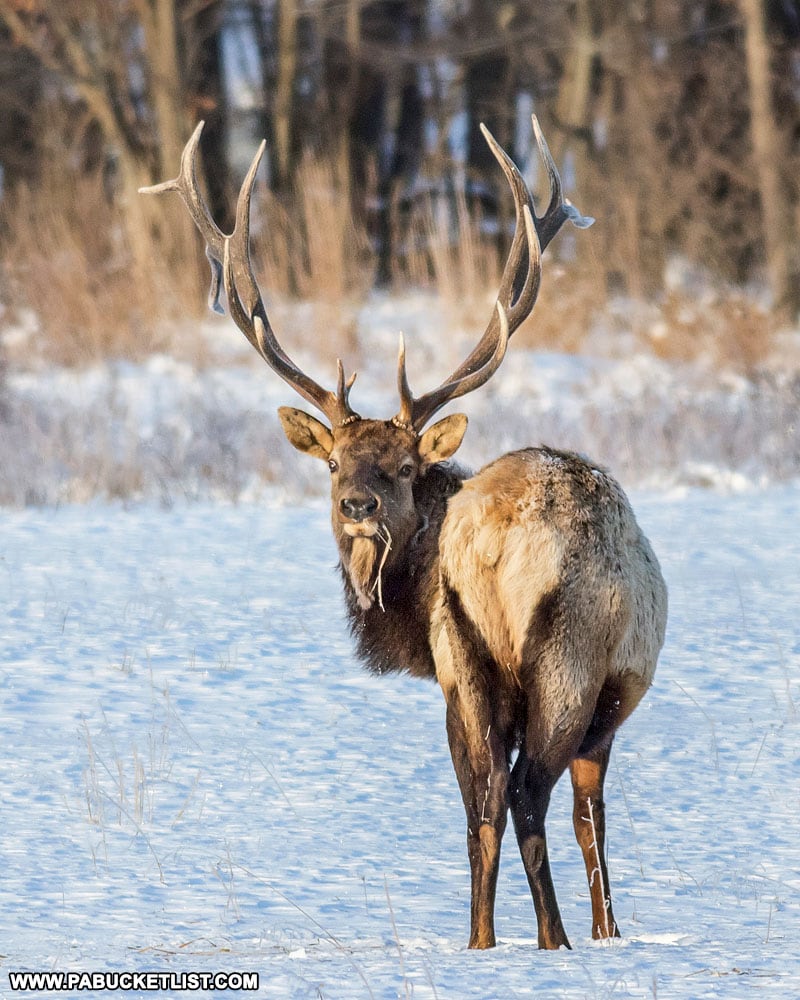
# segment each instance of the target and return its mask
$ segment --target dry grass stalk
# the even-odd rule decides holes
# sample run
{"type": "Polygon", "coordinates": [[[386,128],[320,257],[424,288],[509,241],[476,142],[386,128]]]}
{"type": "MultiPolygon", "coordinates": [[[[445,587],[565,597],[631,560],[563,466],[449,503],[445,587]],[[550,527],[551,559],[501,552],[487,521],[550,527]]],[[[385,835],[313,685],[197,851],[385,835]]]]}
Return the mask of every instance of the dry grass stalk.
{"type": "MultiPolygon", "coordinates": [[[[489,290],[498,286],[500,271],[499,253],[494,242],[481,233],[481,217],[471,213],[463,191],[459,190],[455,195],[452,207],[446,199],[435,194],[429,195],[414,208],[404,232],[395,233],[394,244],[403,248],[402,256],[396,263],[394,276],[398,283],[434,289],[452,313],[465,315],[472,311],[478,302],[484,304],[489,290]]],[[[394,211],[393,228],[399,230],[399,214],[394,211]]]]}
{"type": "MultiPolygon", "coordinates": [[[[140,358],[164,345],[164,315],[196,315],[202,303],[203,274],[200,260],[170,261],[165,269],[163,252],[154,233],[152,264],[144,274],[134,269],[130,250],[129,229],[133,215],[110,202],[101,172],[85,175],[72,173],[62,165],[70,160],[65,149],[62,157],[43,157],[41,173],[34,184],[19,187],[4,200],[1,223],[6,235],[1,264],[10,312],[29,308],[37,318],[39,333],[22,347],[27,357],[31,352],[70,366],[113,356],[140,358]]],[[[169,232],[173,220],[167,217],[161,230],[169,232]]]]}
{"type": "MultiPolygon", "coordinates": [[[[291,193],[285,201],[270,191],[263,192],[258,209],[253,212],[253,235],[254,257],[261,265],[260,283],[268,296],[297,296],[311,305],[301,339],[303,343],[314,342],[326,361],[340,356],[357,357],[356,313],[374,282],[376,260],[366,232],[353,215],[349,190],[335,161],[309,156],[304,157],[291,193]]],[[[288,343],[292,341],[291,331],[286,331],[288,343]]]]}
{"type": "Polygon", "coordinates": [[[711,362],[714,366],[752,374],[772,353],[778,326],[776,318],[756,301],[743,294],[731,293],[717,297],[711,302],[699,303],[685,294],[672,291],[658,307],[658,318],[641,332],[648,348],[659,357],[669,360],[684,362],[701,359],[711,362]]]}

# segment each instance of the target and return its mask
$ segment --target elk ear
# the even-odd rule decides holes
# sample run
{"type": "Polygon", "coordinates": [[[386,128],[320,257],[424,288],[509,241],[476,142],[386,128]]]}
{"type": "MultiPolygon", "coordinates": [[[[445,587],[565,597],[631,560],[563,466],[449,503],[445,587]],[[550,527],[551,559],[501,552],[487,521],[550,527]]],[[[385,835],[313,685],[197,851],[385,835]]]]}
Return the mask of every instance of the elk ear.
{"type": "Polygon", "coordinates": [[[468,421],[465,414],[454,414],[440,420],[425,431],[420,438],[418,445],[418,453],[424,466],[428,466],[444,460],[452,456],[461,444],[466,430],[468,421]]]}
{"type": "Polygon", "coordinates": [[[300,451],[321,459],[327,461],[333,448],[333,436],[331,432],[325,425],[315,418],[301,410],[290,407],[280,407],[278,413],[285,433],[290,443],[300,451]]]}

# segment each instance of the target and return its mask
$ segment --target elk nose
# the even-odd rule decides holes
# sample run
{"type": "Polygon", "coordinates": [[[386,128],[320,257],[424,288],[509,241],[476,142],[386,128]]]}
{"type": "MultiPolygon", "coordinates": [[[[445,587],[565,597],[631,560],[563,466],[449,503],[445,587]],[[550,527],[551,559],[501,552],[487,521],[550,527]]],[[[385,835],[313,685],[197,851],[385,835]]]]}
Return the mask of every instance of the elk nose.
{"type": "Polygon", "coordinates": [[[378,498],[373,496],[367,497],[355,497],[343,498],[340,502],[340,509],[343,516],[349,520],[357,522],[370,517],[378,510],[379,504],[378,498]]]}

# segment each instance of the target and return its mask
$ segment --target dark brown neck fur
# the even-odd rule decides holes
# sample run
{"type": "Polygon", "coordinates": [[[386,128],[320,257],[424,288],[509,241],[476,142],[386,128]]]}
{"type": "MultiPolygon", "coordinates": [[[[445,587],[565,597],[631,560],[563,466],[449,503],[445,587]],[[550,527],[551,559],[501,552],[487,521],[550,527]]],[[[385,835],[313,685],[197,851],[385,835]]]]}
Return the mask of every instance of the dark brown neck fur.
{"type": "Polygon", "coordinates": [[[406,672],[418,677],[435,678],[435,670],[428,637],[431,611],[438,587],[439,569],[438,540],[449,497],[457,493],[469,473],[455,464],[443,463],[431,467],[414,485],[414,495],[419,519],[417,533],[386,569],[382,586],[384,611],[376,604],[366,610],[360,607],[348,574],[340,562],[350,628],[356,642],[357,653],[368,668],[375,673],[406,672]]]}

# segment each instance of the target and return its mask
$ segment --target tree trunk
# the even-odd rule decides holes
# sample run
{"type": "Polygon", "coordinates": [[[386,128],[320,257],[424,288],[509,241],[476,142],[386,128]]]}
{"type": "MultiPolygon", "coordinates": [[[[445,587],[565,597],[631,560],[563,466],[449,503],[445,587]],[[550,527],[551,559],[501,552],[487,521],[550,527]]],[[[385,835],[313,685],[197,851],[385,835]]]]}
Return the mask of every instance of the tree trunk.
{"type": "Polygon", "coordinates": [[[745,50],[750,93],[750,128],[760,202],[768,281],[774,308],[787,319],[793,317],[800,307],[800,290],[792,259],[794,238],[791,228],[791,208],[781,179],[779,166],[785,153],[772,108],[769,42],[766,34],[764,4],[758,0],[737,0],[745,26],[745,50]]]}
{"type": "Polygon", "coordinates": [[[345,27],[346,45],[346,54],[350,64],[347,86],[347,96],[344,108],[345,116],[339,136],[338,177],[341,194],[350,204],[352,196],[351,185],[352,181],[353,155],[352,128],[354,119],[360,69],[361,25],[361,12],[362,0],[347,0],[345,27]]]}
{"type": "Polygon", "coordinates": [[[228,143],[230,115],[224,83],[219,41],[222,9],[220,3],[211,3],[197,12],[188,40],[184,39],[187,53],[184,57],[186,83],[189,94],[189,121],[205,120],[201,147],[202,165],[206,181],[207,200],[213,217],[224,232],[232,232],[235,216],[229,195],[232,184],[228,159],[228,143]]]}
{"type": "Polygon", "coordinates": [[[183,108],[181,100],[182,86],[176,31],[176,13],[174,0],[151,0],[148,16],[143,18],[147,39],[147,49],[152,68],[151,81],[152,98],[157,121],[161,164],[157,169],[165,174],[174,170],[176,164],[180,162],[180,155],[186,138],[183,108]]]}
{"type": "Polygon", "coordinates": [[[294,84],[297,61],[297,13],[296,0],[280,0],[278,12],[278,68],[274,110],[274,130],[276,165],[276,179],[279,187],[284,188],[289,184],[292,168],[292,113],[294,84]]]}
{"type": "Polygon", "coordinates": [[[475,54],[468,54],[464,59],[464,92],[468,121],[467,152],[468,167],[473,179],[492,185],[496,178],[496,162],[480,130],[480,124],[485,123],[503,147],[509,149],[515,120],[512,93],[510,49],[503,42],[503,34],[500,26],[501,6],[474,2],[463,24],[466,46],[475,49],[475,54]],[[490,48],[483,46],[488,41],[494,41],[490,48]]]}
{"type": "Polygon", "coordinates": [[[555,115],[561,130],[554,138],[551,144],[556,162],[563,164],[567,150],[571,151],[575,161],[576,177],[582,177],[586,151],[586,135],[591,126],[590,117],[591,82],[593,63],[597,54],[597,38],[593,23],[592,0],[576,0],[572,43],[568,52],[556,102],[555,115]]]}

